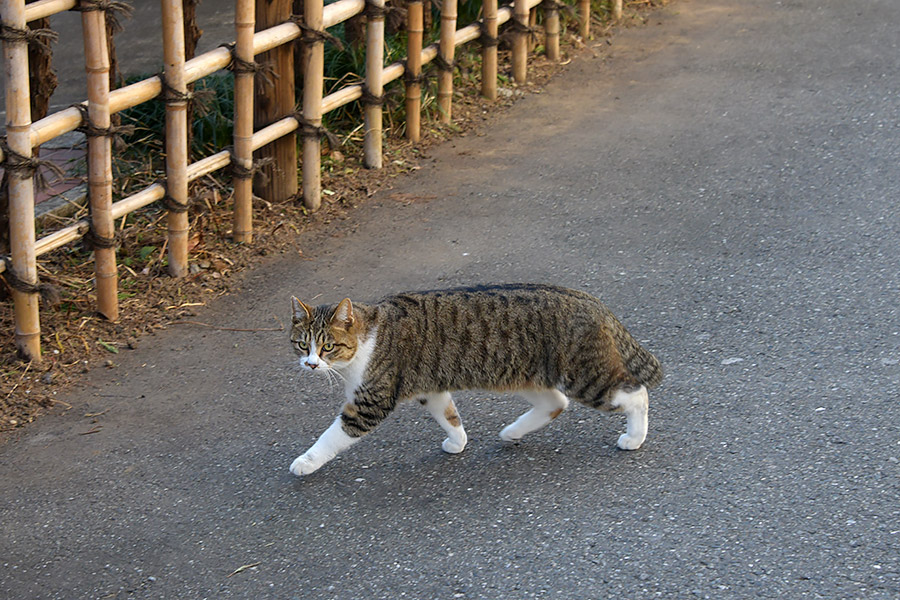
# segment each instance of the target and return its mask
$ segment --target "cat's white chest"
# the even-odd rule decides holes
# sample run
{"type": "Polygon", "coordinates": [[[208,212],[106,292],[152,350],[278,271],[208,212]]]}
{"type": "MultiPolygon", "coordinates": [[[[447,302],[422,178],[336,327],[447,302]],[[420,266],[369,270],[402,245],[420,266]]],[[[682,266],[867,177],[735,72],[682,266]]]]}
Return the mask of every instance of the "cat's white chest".
{"type": "Polygon", "coordinates": [[[348,400],[353,400],[354,393],[361,383],[375,347],[377,332],[377,327],[370,334],[359,346],[353,358],[349,363],[338,370],[343,377],[345,382],[345,394],[348,400]]]}

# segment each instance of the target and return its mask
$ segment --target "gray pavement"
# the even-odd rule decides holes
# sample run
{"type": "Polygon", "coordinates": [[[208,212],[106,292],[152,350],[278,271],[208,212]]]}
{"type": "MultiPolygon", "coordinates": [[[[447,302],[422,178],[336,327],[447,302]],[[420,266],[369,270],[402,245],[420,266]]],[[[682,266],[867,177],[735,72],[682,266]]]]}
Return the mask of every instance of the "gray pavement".
{"type": "Polygon", "coordinates": [[[516,447],[501,443],[496,434],[526,407],[520,400],[480,393],[464,394],[457,401],[471,440],[461,456],[442,454],[440,430],[418,405],[405,406],[368,438],[306,480],[292,478],[287,466],[331,422],[340,401],[339,390],[299,373],[284,335],[171,328],[120,357],[120,368],[93,373],[89,384],[63,396],[73,410],[43,419],[0,448],[0,598],[828,598],[895,599],[900,597],[900,325],[897,312],[900,277],[898,48],[900,3],[881,1],[678,0],[643,27],[624,31],[597,57],[579,57],[543,94],[526,97],[486,133],[442,145],[424,168],[374,200],[347,220],[296,241],[309,260],[281,257],[246,275],[242,291],[203,310],[197,319],[229,327],[265,327],[288,316],[290,293],[319,302],[349,297],[370,300],[396,290],[498,281],[545,281],[577,287],[601,296],[664,363],[668,378],[651,396],[650,437],[637,453],[613,449],[623,423],[578,406],[516,447]]]}

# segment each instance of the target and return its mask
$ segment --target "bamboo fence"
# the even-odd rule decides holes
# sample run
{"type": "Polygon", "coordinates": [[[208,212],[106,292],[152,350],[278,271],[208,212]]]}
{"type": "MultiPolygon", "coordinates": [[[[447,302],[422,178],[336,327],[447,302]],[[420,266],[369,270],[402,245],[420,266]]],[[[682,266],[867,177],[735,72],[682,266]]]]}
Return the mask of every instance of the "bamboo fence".
{"type": "MultiPolygon", "coordinates": [[[[548,56],[559,59],[559,21],[557,0],[514,0],[513,6],[497,7],[497,0],[484,0],[482,20],[457,30],[457,0],[442,1],[439,42],[423,47],[423,1],[410,0],[407,12],[408,58],[384,66],[384,30],[385,0],[338,0],[324,7],[323,0],[304,0],[303,13],[256,32],[258,9],[256,0],[235,0],[235,42],[186,61],[182,0],[161,0],[164,73],[110,91],[106,20],[117,0],[0,0],[7,118],[5,143],[0,146],[0,159],[9,176],[10,256],[0,259],[0,272],[10,287],[14,303],[16,346],[24,360],[41,360],[37,256],[85,237],[95,251],[97,310],[111,321],[118,318],[115,220],[152,203],[162,201],[167,211],[169,273],[176,278],[188,273],[189,205],[188,184],[226,166],[232,169],[235,200],[233,234],[235,241],[252,242],[252,177],[263,161],[254,161],[252,153],[289,135],[302,137],[302,202],[314,211],[321,203],[321,144],[323,115],[358,99],[364,104],[364,164],[371,169],[382,167],[382,110],[384,86],[403,77],[406,86],[407,134],[410,140],[419,140],[423,66],[434,61],[438,69],[437,101],[443,122],[451,121],[455,47],[477,40],[483,44],[482,93],[489,100],[497,97],[497,42],[499,26],[511,21],[514,80],[521,84],[527,79],[527,53],[532,33],[529,16],[543,1],[548,56]],[[39,36],[26,30],[26,24],[68,10],[81,10],[88,94],[87,101],[32,122],[29,101],[29,71],[27,45],[39,36]],[[90,216],[39,239],[35,238],[33,174],[45,164],[33,156],[33,148],[80,127],[88,134],[88,181],[90,216]],[[113,202],[112,186],[111,115],[155,99],[165,101],[165,178],[129,196],[113,202]],[[188,85],[227,67],[235,71],[234,146],[190,164],[188,151],[188,85]],[[295,42],[306,46],[301,110],[288,109],[257,130],[254,126],[254,79],[260,69],[255,57],[295,42]],[[330,37],[326,30],[359,14],[367,15],[367,53],[364,83],[346,86],[324,97],[324,44],[330,37]]],[[[579,0],[580,34],[587,38],[590,24],[589,3],[579,0]]],[[[292,178],[296,190],[296,169],[282,164],[272,170],[277,177],[292,178]]]]}

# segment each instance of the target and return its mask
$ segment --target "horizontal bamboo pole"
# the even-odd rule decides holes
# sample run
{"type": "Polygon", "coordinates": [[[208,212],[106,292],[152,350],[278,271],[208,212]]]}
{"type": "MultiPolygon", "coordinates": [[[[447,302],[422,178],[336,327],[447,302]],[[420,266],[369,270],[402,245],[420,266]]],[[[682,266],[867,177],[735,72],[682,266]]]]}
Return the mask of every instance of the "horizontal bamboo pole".
{"type": "Polygon", "coordinates": [[[323,27],[328,28],[343,22],[356,15],[362,13],[365,8],[365,0],[340,0],[329,5],[324,8],[323,15],[323,27]]]}
{"type": "MultiPolygon", "coordinates": [[[[31,134],[31,146],[37,146],[74,130],[81,125],[81,114],[76,108],[68,108],[33,122],[31,134]]],[[[110,112],[114,114],[151,100],[160,94],[163,88],[157,75],[110,92],[110,112]]],[[[229,49],[220,47],[185,62],[184,69],[184,78],[187,85],[227,67],[232,57],[229,49]]],[[[254,34],[253,50],[256,55],[296,39],[300,36],[300,29],[293,23],[285,23],[254,34]]],[[[365,6],[365,0],[340,0],[324,8],[323,17],[325,27],[331,27],[361,12],[365,6]]]]}
{"type": "Polygon", "coordinates": [[[76,6],[79,0],[38,0],[26,5],[25,10],[25,16],[26,22],[30,22],[70,10],[76,6]]]}
{"type": "MultiPolygon", "coordinates": [[[[110,112],[116,112],[151,99],[161,93],[161,84],[158,77],[151,78],[110,92],[110,112]]],[[[70,108],[34,123],[32,130],[32,142],[43,142],[74,129],[80,124],[81,116],[77,109],[70,108]],[[60,133],[50,134],[69,125],[70,120],[72,126],[60,133]]],[[[226,66],[230,60],[230,52],[225,48],[217,48],[185,63],[185,81],[195,81],[226,66]]],[[[113,218],[117,219],[162,199],[166,190],[160,183],[152,185],[112,205],[113,218]]],[[[41,255],[79,239],[89,230],[88,221],[84,220],[42,238],[36,245],[36,255],[41,255]]],[[[299,123],[292,117],[287,117],[253,133],[253,146],[254,151],[299,128],[299,123]]],[[[299,29],[290,23],[257,32],[254,37],[254,52],[258,53],[271,48],[272,40],[283,39],[290,40],[299,36],[299,29]]],[[[227,166],[232,162],[227,149],[189,165],[187,175],[190,182],[227,166]]],[[[331,26],[362,11],[365,5],[365,0],[341,0],[324,8],[325,26],[331,26]]],[[[346,86],[322,99],[322,115],[362,97],[361,85],[346,86]]],[[[480,32],[478,23],[456,31],[454,38],[455,45],[461,45],[477,38],[480,32]]],[[[401,61],[383,68],[383,84],[397,80],[403,76],[404,66],[401,61]]],[[[423,66],[434,60],[438,53],[438,44],[432,44],[422,49],[421,62],[423,66]]],[[[509,6],[498,9],[497,22],[500,26],[511,19],[513,12],[509,6]]],[[[542,0],[527,0],[529,8],[537,6],[542,0]]],[[[0,273],[8,267],[3,260],[0,264],[0,273]]]]}

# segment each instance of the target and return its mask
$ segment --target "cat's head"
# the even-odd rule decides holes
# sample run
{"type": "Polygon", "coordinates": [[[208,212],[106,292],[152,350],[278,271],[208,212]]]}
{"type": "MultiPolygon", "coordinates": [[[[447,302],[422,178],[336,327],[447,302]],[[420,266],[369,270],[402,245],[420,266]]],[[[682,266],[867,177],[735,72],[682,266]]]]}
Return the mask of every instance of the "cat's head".
{"type": "Polygon", "coordinates": [[[307,370],[320,370],[339,369],[350,363],[356,353],[359,343],[360,320],[355,313],[350,300],[346,298],[336,305],[309,306],[292,296],[292,325],[290,337],[293,348],[299,358],[301,367],[307,370]]]}

